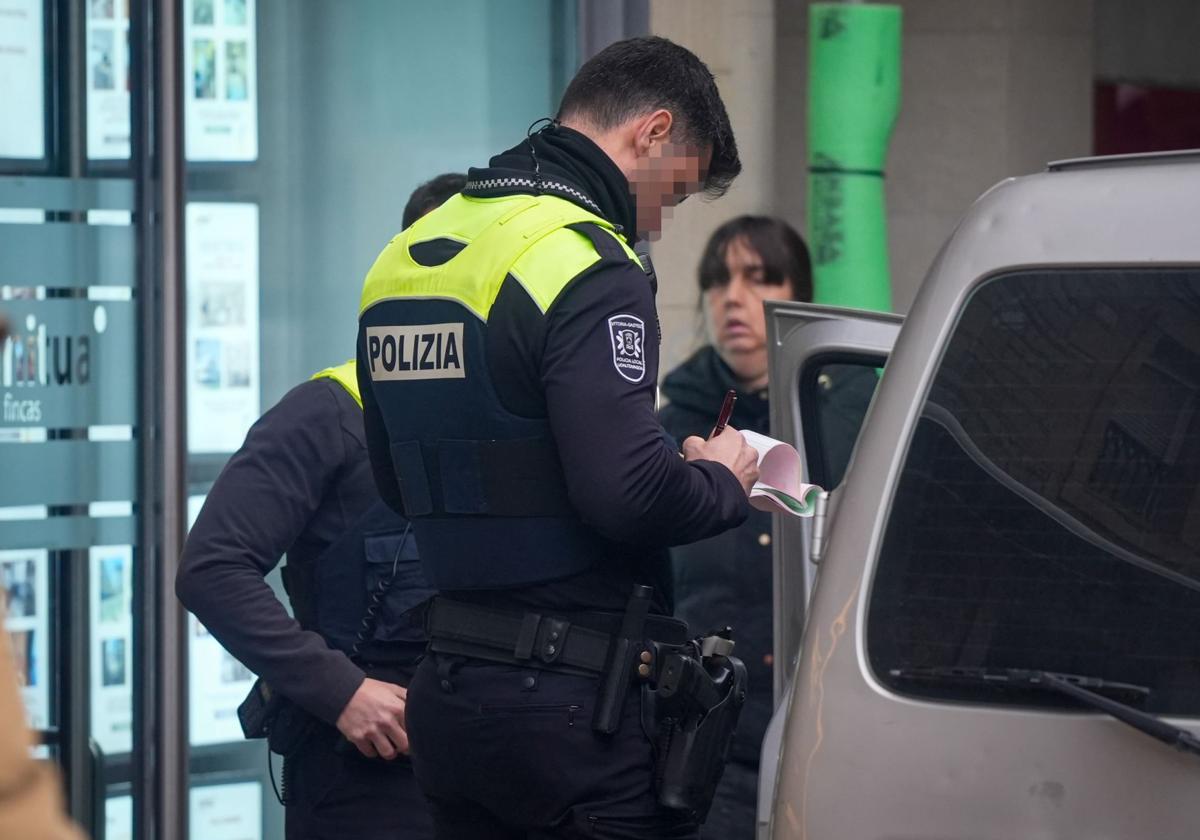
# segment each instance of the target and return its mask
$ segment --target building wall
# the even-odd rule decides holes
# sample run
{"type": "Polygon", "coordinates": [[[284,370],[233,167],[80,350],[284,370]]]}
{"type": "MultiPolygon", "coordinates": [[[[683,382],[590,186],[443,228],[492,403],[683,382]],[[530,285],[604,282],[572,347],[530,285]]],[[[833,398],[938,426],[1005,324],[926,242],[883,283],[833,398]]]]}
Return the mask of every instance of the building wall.
{"type": "MultiPolygon", "coordinates": [[[[1093,65],[1093,3],[1086,0],[903,0],[902,104],[887,162],[887,199],[894,310],[907,312],[931,261],[965,210],[982,192],[1005,177],[1037,171],[1052,159],[1090,154],[1093,65]]],[[[777,212],[803,232],[805,219],[805,102],[809,0],[755,0],[745,3],[724,3],[719,0],[651,0],[651,30],[696,49],[714,71],[733,120],[746,171],[727,197],[710,205],[689,201],[666,228],[664,241],[652,250],[659,273],[664,335],[664,372],[693,346],[699,336],[694,271],[705,238],[717,224],[740,212],[777,212]]]]}
{"type": "Polygon", "coordinates": [[[1200,60],[1196,46],[1200,41],[1200,4],[1193,0],[1095,0],[1095,75],[1098,79],[1193,89],[1200,87],[1200,60]]]}
{"type": "Polygon", "coordinates": [[[696,196],[679,207],[665,225],[663,238],[650,248],[659,280],[659,310],[664,334],[660,375],[664,375],[704,340],[696,272],[700,253],[711,232],[721,223],[741,213],[770,211],[773,205],[775,166],[773,87],[775,79],[775,3],[770,0],[652,0],[650,8],[650,32],[672,39],[697,53],[713,72],[733,125],[744,169],[727,195],[713,202],[696,196]]]}

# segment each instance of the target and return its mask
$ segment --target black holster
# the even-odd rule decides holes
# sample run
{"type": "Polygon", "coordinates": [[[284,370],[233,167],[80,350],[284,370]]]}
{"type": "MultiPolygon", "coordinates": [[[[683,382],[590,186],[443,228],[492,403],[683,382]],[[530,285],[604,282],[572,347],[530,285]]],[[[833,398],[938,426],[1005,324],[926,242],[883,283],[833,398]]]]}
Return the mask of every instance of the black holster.
{"type": "Polygon", "coordinates": [[[255,682],[246,698],[238,707],[238,716],[246,739],[265,738],[271,751],[286,758],[296,755],[321,724],[318,719],[282,695],[272,691],[269,685],[259,677],[255,682]]]}
{"type": "Polygon", "coordinates": [[[726,763],[739,716],[746,697],[746,669],[741,660],[727,655],[700,656],[698,646],[667,654],[660,665],[657,685],[643,687],[643,711],[655,733],[655,777],[658,802],[665,807],[689,812],[702,824],[706,818],[726,763]]]}

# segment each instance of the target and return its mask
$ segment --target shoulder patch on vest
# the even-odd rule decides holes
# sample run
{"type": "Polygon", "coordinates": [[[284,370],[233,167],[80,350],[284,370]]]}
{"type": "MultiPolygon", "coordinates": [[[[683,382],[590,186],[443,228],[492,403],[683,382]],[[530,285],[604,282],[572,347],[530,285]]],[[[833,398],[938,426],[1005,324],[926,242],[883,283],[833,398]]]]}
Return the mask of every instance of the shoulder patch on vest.
{"type": "Polygon", "coordinates": [[[613,352],[613,363],[616,370],[623,378],[632,383],[641,383],[645,373],[645,329],[643,320],[631,314],[620,314],[609,318],[608,323],[613,352]]]}

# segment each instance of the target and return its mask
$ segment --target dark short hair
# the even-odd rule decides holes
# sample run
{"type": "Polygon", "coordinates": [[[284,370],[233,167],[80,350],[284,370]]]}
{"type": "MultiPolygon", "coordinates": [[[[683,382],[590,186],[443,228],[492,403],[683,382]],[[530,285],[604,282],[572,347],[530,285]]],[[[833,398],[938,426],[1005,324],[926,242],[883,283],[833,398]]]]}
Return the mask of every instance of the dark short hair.
{"type": "Polygon", "coordinates": [[[466,183],[466,174],[454,173],[444,173],[420,185],[411,195],[404,209],[402,219],[402,228],[406,229],[422,216],[439,206],[452,196],[462,191],[466,183]]]}
{"type": "Polygon", "coordinates": [[[706,65],[691,51],[662,37],[639,37],[613,43],[588,60],[578,71],[563,96],[557,115],[559,121],[578,116],[600,130],[610,129],[638,116],[662,108],[671,112],[673,119],[672,138],[679,142],[711,149],[712,155],[703,188],[711,198],[722,195],[742,169],[732,128],[713,76],[706,65]]]}
{"type": "Polygon", "coordinates": [[[792,283],[794,300],[807,302],[813,299],[811,259],[804,241],[797,231],[782,219],[766,216],[742,215],[723,224],[711,235],[705,247],[699,266],[699,284],[702,291],[727,284],[730,279],[725,257],[730,243],[740,239],[762,259],[765,283],[780,285],[790,278],[792,283]]]}

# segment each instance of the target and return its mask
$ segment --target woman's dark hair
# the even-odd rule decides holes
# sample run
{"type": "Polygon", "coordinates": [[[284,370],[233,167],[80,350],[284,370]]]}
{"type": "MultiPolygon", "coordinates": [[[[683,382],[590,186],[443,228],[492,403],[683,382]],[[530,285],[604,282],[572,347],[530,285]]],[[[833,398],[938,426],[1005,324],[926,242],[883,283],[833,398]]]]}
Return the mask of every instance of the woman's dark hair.
{"type": "Polygon", "coordinates": [[[439,206],[452,196],[462,191],[466,183],[466,175],[458,173],[444,173],[420,185],[411,195],[404,209],[402,219],[402,229],[406,229],[422,216],[439,206]]]}
{"type": "Polygon", "coordinates": [[[727,284],[730,279],[725,257],[730,243],[740,239],[762,259],[765,283],[781,286],[788,278],[792,283],[794,301],[811,302],[813,295],[811,262],[808,250],[801,236],[786,222],[776,217],[743,215],[724,223],[709,237],[699,265],[699,284],[702,291],[727,284]]]}
{"type": "Polygon", "coordinates": [[[600,130],[607,130],[638,116],[662,108],[671,112],[673,119],[672,137],[675,141],[703,148],[711,147],[712,155],[704,184],[704,192],[714,198],[723,194],[742,168],[730,122],[713,77],[706,65],[692,52],[662,37],[639,37],[613,43],[584,63],[568,86],[559,107],[557,120],[580,118],[600,130]]]}

